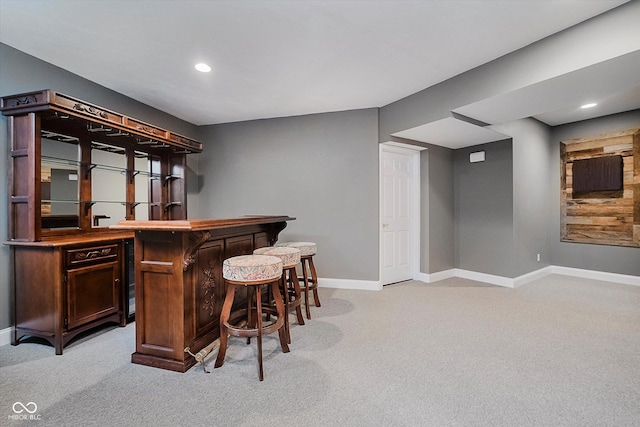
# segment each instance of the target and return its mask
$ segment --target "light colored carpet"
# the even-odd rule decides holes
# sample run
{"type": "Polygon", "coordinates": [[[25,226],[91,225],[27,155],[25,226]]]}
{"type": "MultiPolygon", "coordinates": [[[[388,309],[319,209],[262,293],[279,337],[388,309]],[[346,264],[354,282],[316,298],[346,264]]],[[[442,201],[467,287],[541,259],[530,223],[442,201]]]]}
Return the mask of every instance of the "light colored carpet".
{"type": "Polygon", "coordinates": [[[85,426],[266,426],[271,425],[322,426],[640,426],[640,287],[553,275],[514,290],[455,278],[432,284],[405,282],[388,286],[379,292],[320,288],[322,307],[312,307],[312,320],[299,327],[292,317],[291,353],[282,354],[275,334],[265,338],[265,382],[258,382],[254,343],[248,347],[241,338],[232,338],[224,367],[213,370],[215,352],[206,360],[211,373],[204,374],[199,364],[184,375],[129,363],[135,347],[134,324],[123,328],[109,328],[66,346],[63,356],[55,356],[51,346],[33,343],[0,347],[0,425],[22,425],[10,417],[14,402],[37,403],[38,426],[80,425],[85,426]]]}

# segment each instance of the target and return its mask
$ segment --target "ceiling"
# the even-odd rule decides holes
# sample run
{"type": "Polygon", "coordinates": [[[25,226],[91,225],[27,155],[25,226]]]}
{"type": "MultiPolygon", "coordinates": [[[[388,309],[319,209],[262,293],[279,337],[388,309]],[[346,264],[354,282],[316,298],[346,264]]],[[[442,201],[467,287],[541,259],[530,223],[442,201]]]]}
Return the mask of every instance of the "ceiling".
{"type": "MultiPolygon", "coordinates": [[[[1,42],[196,125],[212,124],[383,106],[483,64],[627,2],[623,0],[502,0],[342,1],[246,0],[242,1],[170,0],[121,0],[80,2],[73,0],[0,0],[0,38],[1,42]],[[214,70],[202,74],[193,68],[196,62],[207,62],[214,70]]],[[[477,119],[507,116],[511,109],[502,107],[532,96],[530,92],[481,101],[456,112],[477,119]]],[[[576,120],[556,103],[536,107],[535,116],[551,125],[576,120]]],[[[640,108],[640,90],[624,86],[610,93],[621,109],[640,108]]],[[[459,120],[435,124],[446,136],[448,127],[468,127],[459,120]]],[[[537,88],[543,93],[555,93],[560,82],[547,82],[537,88]]],[[[420,127],[406,131],[421,141],[420,127]]],[[[443,139],[426,141],[453,146],[443,139]]]]}
{"type": "Polygon", "coordinates": [[[502,140],[511,137],[493,129],[491,125],[497,125],[528,117],[533,117],[551,126],[555,126],[632,110],[640,109],[640,50],[623,55],[545,80],[457,108],[452,111],[452,116],[394,133],[395,137],[439,145],[454,149],[502,140]],[[581,105],[594,100],[599,101],[596,109],[582,109],[581,105]]]}

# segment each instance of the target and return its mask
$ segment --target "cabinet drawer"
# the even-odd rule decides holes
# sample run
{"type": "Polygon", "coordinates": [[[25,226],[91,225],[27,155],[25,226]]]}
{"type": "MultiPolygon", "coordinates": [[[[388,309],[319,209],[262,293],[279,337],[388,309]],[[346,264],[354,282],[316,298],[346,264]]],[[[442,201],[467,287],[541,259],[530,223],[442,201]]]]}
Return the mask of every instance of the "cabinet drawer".
{"type": "Polygon", "coordinates": [[[118,244],[112,244],[108,245],[70,250],[66,251],[66,263],[67,267],[70,267],[89,264],[90,263],[98,263],[116,260],[118,256],[118,244]]]}

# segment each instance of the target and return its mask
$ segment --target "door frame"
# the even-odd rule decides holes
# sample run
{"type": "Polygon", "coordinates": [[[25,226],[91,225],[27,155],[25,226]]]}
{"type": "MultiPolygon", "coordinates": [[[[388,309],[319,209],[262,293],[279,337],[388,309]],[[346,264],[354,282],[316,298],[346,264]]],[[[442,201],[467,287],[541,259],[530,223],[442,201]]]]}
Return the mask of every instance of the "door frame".
{"type": "Polygon", "coordinates": [[[379,202],[378,223],[379,245],[379,280],[381,288],[384,286],[383,279],[383,243],[382,228],[383,190],[382,186],[383,170],[383,152],[399,153],[412,156],[412,165],[413,171],[412,175],[410,196],[411,200],[411,206],[409,232],[410,232],[409,257],[409,261],[411,265],[412,280],[418,280],[420,273],[420,245],[421,241],[420,236],[421,229],[420,224],[421,206],[420,187],[421,182],[420,169],[420,152],[428,148],[392,141],[388,141],[379,144],[379,202]]]}

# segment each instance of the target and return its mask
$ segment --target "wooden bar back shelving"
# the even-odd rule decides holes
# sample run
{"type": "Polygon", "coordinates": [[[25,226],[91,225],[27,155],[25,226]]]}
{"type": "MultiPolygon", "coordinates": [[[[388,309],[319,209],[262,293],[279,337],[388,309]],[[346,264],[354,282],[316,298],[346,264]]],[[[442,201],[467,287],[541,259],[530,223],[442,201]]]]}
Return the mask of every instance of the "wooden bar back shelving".
{"type": "Polygon", "coordinates": [[[42,90],[0,98],[0,111],[7,117],[9,189],[8,243],[11,247],[11,267],[13,319],[12,344],[17,345],[23,337],[33,336],[45,339],[55,347],[56,354],[62,354],[62,347],[77,334],[107,322],[115,322],[124,327],[127,300],[125,242],[133,240],[133,231],[117,231],[101,225],[109,217],[101,210],[121,206],[121,216],[110,221],[136,220],[136,212],[143,212],[146,220],[185,220],[187,216],[186,191],[186,154],[202,152],[203,147],[200,142],[165,129],[52,90],[42,90]],[[55,196],[62,186],[53,185],[51,174],[61,172],[67,176],[69,196],[55,196]],[[103,189],[111,183],[100,182],[99,173],[111,174],[119,184],[112,185],[122,198],[114,198],[103,189]],[[122,157],[122,162],[117,166],[99,161],[107,153],[122,157]],[[52,146],[68,153],[66,157],[50,152],[52,146]],[[135,185],[143,179],[143,192],[135,185]]]}

